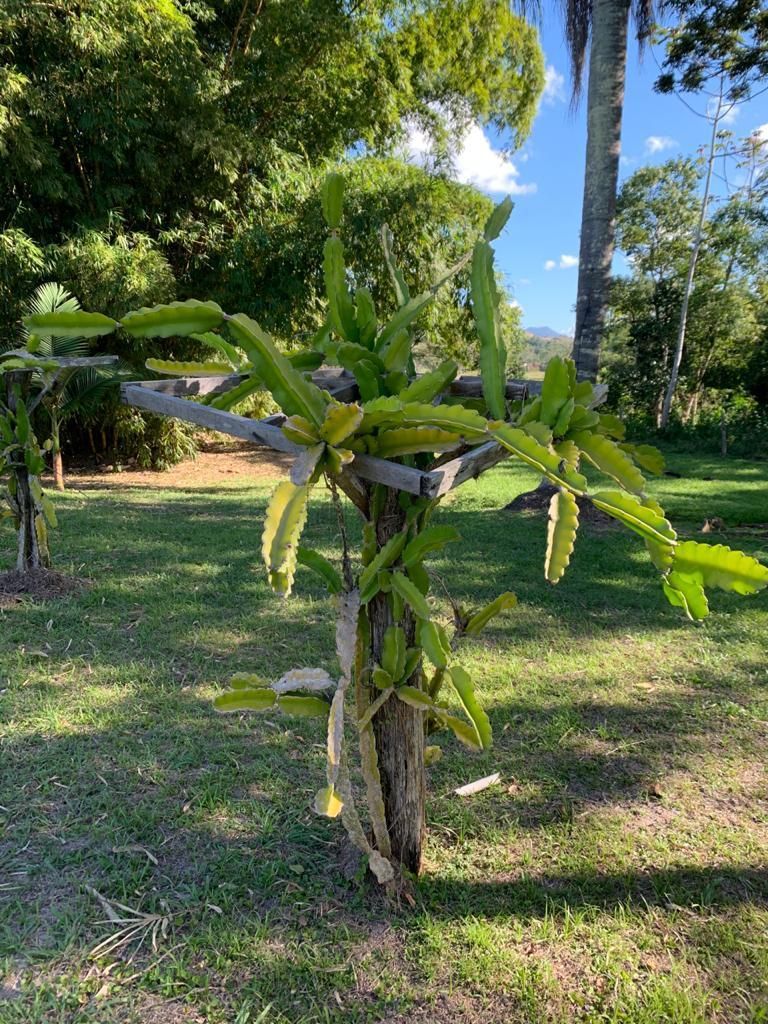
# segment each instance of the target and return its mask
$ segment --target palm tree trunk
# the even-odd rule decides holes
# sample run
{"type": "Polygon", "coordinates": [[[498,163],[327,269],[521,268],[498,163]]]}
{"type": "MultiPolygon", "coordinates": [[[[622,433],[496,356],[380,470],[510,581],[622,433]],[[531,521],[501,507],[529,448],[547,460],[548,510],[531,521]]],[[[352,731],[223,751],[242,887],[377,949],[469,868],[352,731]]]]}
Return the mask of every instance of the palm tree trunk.
{"type": "Polygon", "coordinates": [[[53,465],[54,485],[57,491],[65,491],[65,483],[61,450],[58,449],[53,452],[53,465]]]}
{"type": "Polygon", "coordinates": [[[51,409],[50,413],[52,433],[52,463],[55,488],[59,491],[65,491],[65,486],[63,463],[60,439],[60,425],[57,412],[51,409]]]}
{"type": "Polygon", "coordinates": [[[609,295],[615,232],[615,214],[626,69],[628,27],[630,0],[594,0],[593,8],[588,91],[588,129],[580,243],[580,256],[574,344],[572,353],[580,379],[596,380],[609,295]]]}

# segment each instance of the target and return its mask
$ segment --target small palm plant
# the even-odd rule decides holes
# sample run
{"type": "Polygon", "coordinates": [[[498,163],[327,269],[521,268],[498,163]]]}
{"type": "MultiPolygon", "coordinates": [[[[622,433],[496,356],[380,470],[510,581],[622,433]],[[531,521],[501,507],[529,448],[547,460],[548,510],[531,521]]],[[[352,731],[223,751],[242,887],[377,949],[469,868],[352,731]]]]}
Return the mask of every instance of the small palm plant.
{"type": "MultiPolygon", "coordinates": [[[[262,532],[262,553],[270,585],[284,599],[291,593],[298,564],[321,575],[339,607],[336,636],[340,673],[336,680],[320,669],[302,668],[273,681],[251,671],[236,675],[215,703],[220,712],[269,711],[327,719],[327,779],[314,800],[317,813],[340,818],[381,882],[390,884],[401,870],[419,871],[424,830],[425,763],[436,754],[426,738],[443,728],[472,750],[486,750],[493,742],[490,722],[460,657],[462,637],[476,634],[495,616],[516,604],[509,591],[482,609],[458,610],[452,637],[437,619],[430,597],[429,557],[459,539],[455,529],[433,522],[441,497],[410,493],[398,486],[404,472],[433,470],[454,454],[496,445],[555,484],[544,557],[546,579],[557,584],[569,564],[579,524],[579,500],[588,501],[640,537],[658,571],[666,597],[696,620],[708,614],[705,589],[713,587],[748,595],[768,585],[768,569],[741,552],[679,539],[658,503],[647,495],[643,471],[659,472],[663,464],[657,450],[625,441],[623,424],[614,416],[600,413],[594,387],[577,381],[573,362],[554,358],[547,368],[540,396],[528,401],[509,402],[492,245],[512,210],[508,198],[495,209],[475,245],[425,293],[412,296],[394,257],[392,239],[385,227],[381,238],[398,308],[381,320],[368,290],[354,287],[339,234],[344,181],[332,174],[325,183],[322,206],[330,230],[322,261],[329,312],[309,351],[285,356],[258,323],[243,314],[226,315],[216,303],[192,301],[133,311],[117,322],[96,313],[75,314],[78,323],[99,334],[120,327],[133,337],[195,336],[218,353],[216,361],[180,364],[149,359],[150,369],[180,376],[241,375],[234,388],[205,400],[224,411],[257,389],[266,388],[283,411],[282,431],[298,453],[288,479],[278,484],[270,500],[262,532]],[[471,301],[478,334],[483,397],[467,402],[449,392],[458,367],[450,360],[420,377],[413,368],[414,327],[440,287],[466,265],[471,265],[471,301]],[[341,513],[341,552],[338,566],[300,545],[311,490],[324,479],[336,504],[342,488],[363,516],[362,547],[351,551],[341,513]],[[344,368],[356,381],[356,398],[339,402],[306,372],[323,362],[344,368]],[[368,827],[361,822],[350,781],[348,732],[354,736],[367,798],[368,827]],[[587,464],[609,481],[592,490],[582,471],[587,464]],[[377,456],[376,480],[358,474],[377,456]]],[[[30,329],[56,331],[56,317],[43,324],[31,317],[30,329]]]]}
{"type": "Polygon", "coordinates": [[[0,492],[3,502],[0,518],[11,518],[17,530],[17,571],[27,573],[50,567],[48,531],[57,524],[54,506],[43,490],[41,476],[46,468],[46,456],[57,451],[61,421],[68,415],[67,399],[62,397],[76,372],[117,363],[116,357],[81,354],[88,339],[99,335],[87,326],[81,330],[76,321],[82,314],[76,301],[57,285],[46,285],[39,289],[31,303],[27,321],[39,323],[43,329],[38,333],[26,326],[25,345],[0,353],[0,478],[6,478],[0,492]],[[38,439],[41,409],[46,411],[51,433],[42,443],[38,439]],[[55,330],[48,329],[53,321],[55,330]]]}
{"type": "MultiPolygon", "coordinates": [[[[85,365],[58,369],[56,387],[44,391],[39,406],[46,413],[50,423],[51,459],[56,490],[65,490],[65,482],[61,442],[61,430],[67,420],[75,417],[86,418],[94,414],[109,393],[114,391],[121,372],[112,367],[85,365]]],[[[91,346],[89,339],[79,336],[33,335],[25,326],[25,343],[31,338],[36,355],[43,359],[80,359],[90,356],[91,346]]],[[[39,286],[25,308],[26,317],[37,317],[59,313],[75,313],[81,310],[79,301],[59,284],[50,282],[39,286]]],[[[33,376],[32,389],[44,390],[43,379],[39,373],[33,376]]]]}
{"type": "Polygon", "coordinates": [[[10,518],[17,530],[17,571],[26,573],[49,567],[48,529],[57,525],[55,510],[50,500],[44,493],[40,478],[45,468],[44,452],[50,451],[52,443],[49,439],[40,445],[30,418],[35,406],[28,401],[26,383],[33,372],[51,373],[54,369],[51,363],[41,360],[26,349],[9,353],[0,353],[0,467],[0,498],[4,499],[0,511],[0,520],[10,518]]]}

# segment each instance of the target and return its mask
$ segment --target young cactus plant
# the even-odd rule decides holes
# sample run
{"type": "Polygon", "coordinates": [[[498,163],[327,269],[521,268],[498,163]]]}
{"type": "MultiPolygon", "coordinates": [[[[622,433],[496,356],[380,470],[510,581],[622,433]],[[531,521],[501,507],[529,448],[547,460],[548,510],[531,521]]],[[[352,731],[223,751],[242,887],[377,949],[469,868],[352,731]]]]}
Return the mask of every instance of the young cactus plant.
{"type": "Polygon", "coordinates": [[[57,301],[55,310],[39,310],[26,319],[27,333],[23,347],[0,353],[0,477],[8,478],[0,490],[4,505],[0,505],[0,519],[11,518],[17,530],[17,571],[26,573],[51,566],[47,532],[57,524],[54,506],[42,488],[41,475],[46,470],[46,456],[56,458],[58,438],[58,417],[53,410],[63,387],[77,368],[116,363],[118,358],[111,356],[59,356],[50,354],[50,343],[43,344],[44,337],[70,341],[87,339],[113,330],[115,322],[98,314],[81,314],[77,303],[57,286],[48,285],[38,290],[36,297],[45,303],[52,295],[57,301]],[[35,426],[41,405],[45,408],[51,434],[41,445],[36,435],[35,426]],[[87,323],[83,330],[77,325],[81,322],[87,323]]]}
{"type": "Polygon", "coordinates": [[[314,802],[317,813],[340,818],[381,882],[391,883],[400,871],[419,872],[424,830],[425,762],[435,756],[425,737],[445,728],[472,751],[492,745],[492,726],[460,657],[462,636],[477,634],[493,617],[515,606],[515,595],[506,592],[483,609],[458,611],[452,637],[436,618],[430,595],[429,557],[459,539],[455,530],[432,522],[439,499],[414,496],[383,483],[368,483],[355,474],[355,458],[363,453],[426,470],[443,454],[493,442],[555,484],[544,556],[546,579],[557,584],[567,568],[578,529],[578,499],[590,502],[642,538],[668,599],[695,620],[707,614],[706,589],[715,587],[747,595],[768,585],[768,570],[752,558],[724,547],[679,541],[660,506],[646,494],[643,470],[660,473],[663,463],[656,449],[626,443],[620,420],[598,412],[594,387],[577,381],[573,362],[556,358],[548,365],[540,396],[527,403],[507,402],[505,345],[501,333],[491,244],[503,228],[512,207],[508,199],[495,209],[476,245],[425,292],[412,296],[394,257],[390,230],[382,229],[383,250],[395,292],[396,312],[381,318],[368,291],[353,286],[339,233],[343,211],[343,178],[332,174],[325,183],[323,208],[329,228],[323,261],[328,313],[310,352],[286,357],[259,324],[242,314],[226,315],[215,303],[187,302],[134,311],[119,322],[129,334],[159,337],[192,333],[218,352],[217,362],[176,365],[151,361],[151,368],[185,376],[239,372],[242,381],[209,403],[226,410],[255,388],[266,387],[285,415],[282,431],[298,448],[289,479],[279,483],[270,500],[262,533],[262,552],[270,585],[284,599],[292,592],[298,564],[318,572],[337,603],[338,680],[308,668],[271,684],[258,677],[238,675],[215,703],[220,712],[270,711],[327,719],[327,777],[314,802]],[[471,261],[471,301],[477,327],[484,399],[481,403],[462,404],[446,393],[458,369],[451,360],[418,378],[413,369],[413,326],[440,287],[471,261]],[[311,490],[323,478],[337,501],[337,486],[351,496],[363,519],[361,550],[353,554],[342,529],[341,572],[318,553],[300,546],[311,490]],[[345,368],[356,377],[359,400],[339,403],[302,372],[323,362],[345,368]],[[368,826],[361,822],[350,783],[348,733],[354,734],[366,795],[368,826]],[[608,482],[593,490],[580,470],[588,463],[608,482]]]}
{"type": "Polygon", "coordinates": [[[0,507],[0,519],[11,519],[16,529],[17,543],[16,570],[25,573],[50,567],[48,530],[58,525],[53,504],[44,492],[40,478],[46,467],[44,453],[51,451],[53,442],[49,438],[41,445],[36,437],[31,417],[39,399],[29,394],[29,382],[33,374],[52,375],[58,364],[34,355],[35,341],[33,336],[24,349],[0,354],[0,478],[6,478],[0,492],[3,503],[0,507]]]}

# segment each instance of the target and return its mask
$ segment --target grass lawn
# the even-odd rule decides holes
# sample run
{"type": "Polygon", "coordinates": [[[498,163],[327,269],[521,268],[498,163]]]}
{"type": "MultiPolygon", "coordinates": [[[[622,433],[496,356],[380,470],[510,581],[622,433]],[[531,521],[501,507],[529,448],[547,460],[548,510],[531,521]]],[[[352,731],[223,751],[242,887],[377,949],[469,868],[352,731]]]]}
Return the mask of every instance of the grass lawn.
{"type": "MultiPolygon", "coordinates": [[[[94,584],[79,597],[0,610],[0,1023],[305,1024],[336,1022],[684,1024],[768,1022],[768,655],[768,597],[714,596],[712,619],[697,628],[667,605],[639,541],[621,531],[585,529],[564,582],[553,588],[543,582],[544,521],[500,509],[535,480],[507,463],[456,493],[441,515],[462,530],[461,560],[436,559],[436,604],[448,619],[441,582],[462,602],[478,606],[504,588],[517,591],[521,604],[461,649],[495,727],[495,748],[473,756],[441,733],[444,757],[430,772],[428,863],[413,907],[393,912],[355,877],[345,877],[342,826],[313,816],[309,804],[324,775],[322,726],[282,717],[217,717],[210,698],[231,672],[333,664],[332,607],[313,578],[301,569],[296,596],[281,605],[268,591],[259,561],[260,525],[269,485],[255,477],[153,490],[116,476],[56,498],[62,524],[54,540],[59,568],[90,577],[94,584]],[[93,892],[152,916],[122,953],[92,958],[95,944],[118,931],[93,892]],[[502,784],[463,802],[451,790],[491,771],[501,771],[502,784]]],[[[695,535],[706,517],[723,518],[726,542],[768,559],[768,465],[672,455],[669,462],[683,477],[666,477],[652,487],[684,533],[695,535]]],[[[318,497],[307,536],[329,554],[335,533],[329,506],[318,497]]],[[[0,548],[9,566],[12,534],[0,528],[0,548]]]]}

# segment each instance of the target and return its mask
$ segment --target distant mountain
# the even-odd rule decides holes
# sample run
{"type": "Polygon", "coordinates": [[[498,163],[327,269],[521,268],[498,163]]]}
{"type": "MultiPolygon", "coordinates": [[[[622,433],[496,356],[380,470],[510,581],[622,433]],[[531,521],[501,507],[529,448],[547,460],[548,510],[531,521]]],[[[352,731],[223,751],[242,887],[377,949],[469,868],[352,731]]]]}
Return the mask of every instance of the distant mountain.
{"type": "Polygon", "coordinates": [[[526,366],[528,371],[535,372],[543,370],[550,359],[556,356],[569,356],[573,342],[571,337],[559,333],[547,327],[525,328],[525,346],[521,357],[526,366]]]}
{"type": "Polygon", "coordinates": [[[526,333],[542,339],[553,339],[567,336],[547,326],[542,326],[540,327],[527,327],[523,329],[527,332],[526,333]]]}

